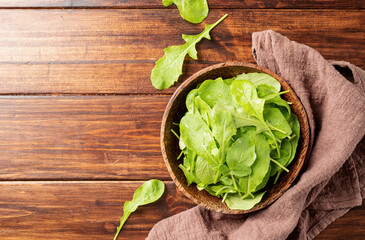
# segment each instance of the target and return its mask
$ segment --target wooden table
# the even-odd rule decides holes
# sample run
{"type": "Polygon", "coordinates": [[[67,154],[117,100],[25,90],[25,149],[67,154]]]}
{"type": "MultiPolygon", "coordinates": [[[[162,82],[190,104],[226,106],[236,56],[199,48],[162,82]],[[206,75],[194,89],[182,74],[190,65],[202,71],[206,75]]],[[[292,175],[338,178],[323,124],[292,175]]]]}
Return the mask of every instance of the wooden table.
{"type": "MultiPolygon", "coordinates": [[[[327,59],[345,60],[364,68],[365,18],[364,9],[365,1],[355,0],[244,0],[208,0],[211,9],[209,16],[204,23],[213,23],[225,13],[230,14],[228,18],[211,32],[212,41],[203,40],[198,46],[199,61],[187,59],[183,75],[177,85],[164,91],[155,90],[151,85],[149,77],[155,61],[163,55],[163,49],[168,46],[182,44],[181,34],[197,34],[203,29],[204,24],[194,25],[183,20],[174,6],[164,8],[160,0],[31,0],[0,0],[0,197],[0,239],[112,239],[121,216],[123,202],[131,199],[134,191],[142,182],[151,178],[163,179],[166,183],[167,191],[163,198],[156,203],[141,208],[131,216],[121,233],[120,239],[144,239],[153,225],[158,221],[194,206],[191,201],[177,191],[168,174],[161,155],[159,141],[159,128],[165,106],[178,85],[193,73],[211,64],[227,61],[241,61],[254,62],[251,53],[251,32],[273,29],[295,40],[315,48],[327,59]]],[[[365,205],[352,210],[321,233],[316,239],[365,239],[365,205]]]]}

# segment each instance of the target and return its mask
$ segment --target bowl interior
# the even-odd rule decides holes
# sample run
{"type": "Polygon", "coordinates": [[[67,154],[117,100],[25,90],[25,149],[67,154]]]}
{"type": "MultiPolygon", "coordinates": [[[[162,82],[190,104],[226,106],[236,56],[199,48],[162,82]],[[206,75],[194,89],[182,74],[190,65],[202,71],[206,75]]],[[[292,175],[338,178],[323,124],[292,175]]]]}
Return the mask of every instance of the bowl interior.
{"type": "Polygon", "coordinates": [[[306,113],[299,99],[287,83],[278,76],[265,68],[251,64],[237,63],[224,63],[211,66],[200,71],[193,75],[180,86],[171,98],[166,108],[161,127],[161,143],[162,153],[169,172],[176,185],[182,192],[196,203],[210,210],[231,214],[241,214],[256,211],[269,205],[282,195],[290,186],[298,174],[304,162],[308,148],[309,138],[309,127],[306,113]],[[282,86],[282,90],[290,90],[290,92],[283,95],[281,97],[292,103],[291,107],[293,112],[297,115],[301,126],[301,135],[297,151],[296,157],[289,166],[290,172],[286,174],[282,173],[277,183],[273,186],[268,185],[265,189],[267,191],[261,202],[251,209],[247,211],[243,210],[232,210],[218,198],[209,194],[205,190],[199,191],[194,183],[188,186],[185,176],[179,166],[183,158],[176,160],[181,151],[179,148],[178,139],[171,132],[172,128],[179,134],[179,128],[172,123],[179,123],[187,110],[185,104],[185,100],[188,93],[200,83],[208,79],[215,79],[221,76],[223,79],[232,78],[240,73],[260,72],[269,74],[278,80],[282,86]]]}

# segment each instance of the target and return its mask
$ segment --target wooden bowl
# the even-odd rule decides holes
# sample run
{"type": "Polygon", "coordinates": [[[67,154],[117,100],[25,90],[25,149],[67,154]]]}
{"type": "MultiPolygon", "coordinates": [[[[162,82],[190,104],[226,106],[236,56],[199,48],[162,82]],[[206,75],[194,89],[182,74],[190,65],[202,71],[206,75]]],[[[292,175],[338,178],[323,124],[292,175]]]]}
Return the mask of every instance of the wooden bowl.
{"type": "Polygon", "coordinates": [[[279,76],[267,69],[253,64],[243,63],[220,63],[201,70],[193,75],[182,84],[175,92],[171,98],[165,110],[162,121],[161,130],[161,147],[164,160],[171,177],[180,191],[197,204],[206,208],[206,209],[229,214],[242,214],[256,211],[269,205],[279,198],[290,186],[298,175],[304,163],[308,149],[310,134],[309,126],[306,111],[297,96],[288,84],[279,76]],[[187,185],[187,181],[183,172],[178,165],[182,163],[182,159],[176,160],[181,151],[179,148],[178,139],[171,133],[171,128],[178,132],[178,126],[173,125],[173,123],[178,123],[187,110],[185,104],[185,100],[188,93],[200,83],[208,79],[214,79],[221,77],[224,79],[231,78],[242,73],[255,72],[266,73],[272,76],[280,82],[283,90],[290,90],[290,92],[281,96],[286,100],[292,102],[291,109],[298,117],[301,128],[301,134],[298,146],[296,157],[288,167],[289,173],[282,173],[278,182],[274,185],[265,187],[266,193],[260,203],[250,210],[232,210],[218,198],[209,194],[206,190],[200,191],[197,189],[196,184],[187,185]]]}

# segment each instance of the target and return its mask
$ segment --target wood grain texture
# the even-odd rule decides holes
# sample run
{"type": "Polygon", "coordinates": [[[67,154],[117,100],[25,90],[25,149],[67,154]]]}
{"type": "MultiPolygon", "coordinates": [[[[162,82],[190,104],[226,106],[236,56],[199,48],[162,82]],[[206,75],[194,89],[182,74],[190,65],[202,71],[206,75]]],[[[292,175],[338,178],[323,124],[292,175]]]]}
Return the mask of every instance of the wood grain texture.
{"type": "MultiPolygon", "coordinates": [[[[339,0],[244,0],[246,1],[238,0],[228,0],[224,1],[218,0],[208,0],[209,7],[212,9],[219,8],[293,8],[364,8],[364,2],[359,0],[349,0],[345,1],[339,0]]],[[[33,1],[25,0],[0,0],[0,7],[58,7],[69,8],[82,7],[95,8],[99,7],[116,8],[164,8],[161,0],[145,0],[141,1],[129,0],[31,0],[33,1]]]]}
{"type": "MultiPolygon", "coordinates": [[[[93,182],[0,182],[0,238],[4,240],[14,240],[25,239],[29,240],[48,239],[68,240],[73,239],[84,239],[87,235],[89,239],[112,239],[119,223],[119,219],[122,215],[122,207],[125,201],[131,200],[134,192],[143,182],[109,181],[111,182],[97,181],[93,182]]],[[[162,198],[155,203],[141,207],[130,216],[122,230],[119,239],[145,239],[153,225],[163,219],[195,206],[191,201],[178,192],[172,182],[166,182],[166,191],[162,198]]],[[[360,239],[359,237],[365,235],[365,229],[360,226],[365,226],[365,205],[352,210],[342,218],[338,219],[316,238],[329,240],[346,239],[360,239]]]]}
{"type": "Polygon", "coordinates": [[[170,179],[161,155],[159,136],[161,120],[169,96],[38,96],[2,96],[0,100],[0,180],[19,179],[136,179],[146,179],[155,178],[170,179]]]}
{"type": "MultiPolygon", "coordinates": [[[[119,220],[122,215],[122,208],[125,201],[130,201],[135,191],[143,182],[101,182],[0,182],[0,239],[5,240],[25,239],[29,240],[48,239],[113,239],[119,220]]],[[[162,198],[155,203],[140,207],[129,218],[123,228],[118,239],[145,239],[154,224],[165,218],[185,210],[194,206],[191,201],[178,192],[172,182],[166,182],[166,189],[162,198]]]]}
{"type": "MultiPolygon", "coordinates": [[[[194,25],[183,21],[175,9],[164,10],[160,9],[114,10],[101,9],[97,10],[55,10],[0,10],[0,93],[6,94],[13,93],[23,94],[34,93],[113,93],[130,94],[161,93],[150,85],[149,77],[155,61],[163,56],[163,47],[182,44],[181,34],[197,34],[203,29],[203,25],[194,25]]],[[[315,48],[327,59],[350,61],[357,66],[365,68],[363,58],[365,50],[362,46],[365,41],[365,33],[362,29],[365,23],[365,15],[363,10],[338,11],[334,10],[234,10],[212,10],[206,22],[211,23],[227,12],[230,16],[212,31],[212,41],[204,40],[198,44],[199,61],[189,60],[185,66],[183,79],[206,66],[214,63],[230,61],[252,62],[251,49],[251,32],[273,29],[292,39],[315,48]]],[[[172,87],[163,93],[172,93],[177,87],[172,87]]]]}

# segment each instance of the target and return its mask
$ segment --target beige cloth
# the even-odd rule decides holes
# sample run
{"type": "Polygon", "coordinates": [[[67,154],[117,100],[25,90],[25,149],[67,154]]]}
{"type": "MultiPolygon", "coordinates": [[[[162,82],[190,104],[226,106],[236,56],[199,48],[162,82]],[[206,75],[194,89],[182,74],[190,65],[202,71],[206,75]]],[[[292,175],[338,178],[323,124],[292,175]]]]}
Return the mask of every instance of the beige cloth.
{"type": "MultiPolygon", "coordinates": [[[[297,43],[273,31],[253,33],[253,55],[258,64],[275,72],[289,83],[301,100],[307,112],[311,128],[311,137],[312,149],[310,157],[297,182],[287,192],[268,208],[248,215],[226,215],[209,211],[200,207],[196,207],[161,221],[155,225],[149,234],[147,240],[182,239],[200,240],[205,239],[229,240],[242,239],[254,240],[283,239],[312,239],[337,218],[345,214],[350,208],[361,205],[365,194],[365,72],[347,62],[326,61],[317,51],[307,46],[297,43]]],[[[357,226],[354,222],[354,228],[364,226],[357,226]]]]}

